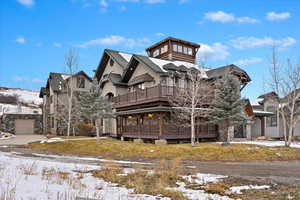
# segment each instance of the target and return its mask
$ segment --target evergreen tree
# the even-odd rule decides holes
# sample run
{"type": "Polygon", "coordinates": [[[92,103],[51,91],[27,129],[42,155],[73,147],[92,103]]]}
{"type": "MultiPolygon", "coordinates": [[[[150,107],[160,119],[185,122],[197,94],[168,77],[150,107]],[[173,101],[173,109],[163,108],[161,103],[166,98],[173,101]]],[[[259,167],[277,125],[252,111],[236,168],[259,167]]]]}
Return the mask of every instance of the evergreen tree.
{"type": "Polygon", "coordinates": [[[114,113],[112,111],[112,106],[110,102],[104,97],[101,96],[101,90],[96,80],[93,80],[90,92],[83,92],[79,94],[80,107],[80,111],[81,115],[84,119],[88,120],[91,122],[95,121],[96,125],[97,137],[99,137],[99,120],[103,119],[104,118],[109,118],[114,117],[114,113]]]}
{"type": "Polygon", "coordinates": [[[215,103],[214,102],[213,110],[211,114],[213,122],[218,123],[222,123],[225,127],[225,132],[222,131],[225,137],[225,140],[229,143],[233,135],[234,129],[234,125],[243,124],[248,119],[244,111],[244,107],[246,103],[244,99],[240,98],[240,82],[236,76],[229,74],[220,79],[217,83],[215,103]]]}

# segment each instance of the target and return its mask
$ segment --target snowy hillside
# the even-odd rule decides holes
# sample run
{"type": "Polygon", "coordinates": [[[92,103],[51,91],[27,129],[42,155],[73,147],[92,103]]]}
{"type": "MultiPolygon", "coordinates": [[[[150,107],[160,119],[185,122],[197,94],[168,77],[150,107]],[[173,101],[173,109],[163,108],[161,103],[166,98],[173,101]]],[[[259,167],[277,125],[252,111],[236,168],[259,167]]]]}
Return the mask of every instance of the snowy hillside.
{"type": "Polygon", "coordinates": [[[42,99],[40,98],[39,97],[39,93],[40,92],[36,91],[22,89],[16,88],[18,89],[13,88],[10,88],[0,87],[0,94],[2,94],[6,96],[9,96],[18,95],[19,101],[26,104],[34,104],[38,105],[42,103],[42,99]]]}

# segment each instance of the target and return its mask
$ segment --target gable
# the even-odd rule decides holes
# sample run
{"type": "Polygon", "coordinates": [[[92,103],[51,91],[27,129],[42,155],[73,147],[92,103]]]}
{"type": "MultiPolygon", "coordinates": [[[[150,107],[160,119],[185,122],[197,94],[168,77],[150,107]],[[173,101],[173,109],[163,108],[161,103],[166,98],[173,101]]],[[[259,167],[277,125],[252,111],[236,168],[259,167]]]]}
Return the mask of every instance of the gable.
{"type": "Polygon", "coordinates": [[[130,83],[130,82],[134,83],[137,78],[141,77],[146,76],[146,73],[148,77],[152,77],[152,79],[154,79],[157,84],[160,80],[160,74],[156,72],[147,66],[143,63],[138,63],[135,69],[128,82],[130,83]]]}

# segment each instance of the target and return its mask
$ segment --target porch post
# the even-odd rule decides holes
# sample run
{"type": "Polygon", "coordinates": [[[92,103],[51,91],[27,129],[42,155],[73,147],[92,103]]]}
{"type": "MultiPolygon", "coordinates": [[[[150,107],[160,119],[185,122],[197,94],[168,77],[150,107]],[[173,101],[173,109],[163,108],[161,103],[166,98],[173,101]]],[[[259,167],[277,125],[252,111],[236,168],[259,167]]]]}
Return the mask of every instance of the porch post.
{"type": "Polygon", "coordinates": [[[251,129],[252,122],[251,121],[247,121],[246,126],[246,138],[250,140],[252,138],[251,129]]]}
{"type": "Polygon", "coordinates": [[[164,114],[163,113],[159,113],[159,139],[161,139],[161,137],[163,134],[164,128],[164,124],[163,120],[164,114]]]}
{"type": "Polygon", "coordinates": [[[261,136],[265,136],[265,117],[260,117],[261,123],[261,136]]]}

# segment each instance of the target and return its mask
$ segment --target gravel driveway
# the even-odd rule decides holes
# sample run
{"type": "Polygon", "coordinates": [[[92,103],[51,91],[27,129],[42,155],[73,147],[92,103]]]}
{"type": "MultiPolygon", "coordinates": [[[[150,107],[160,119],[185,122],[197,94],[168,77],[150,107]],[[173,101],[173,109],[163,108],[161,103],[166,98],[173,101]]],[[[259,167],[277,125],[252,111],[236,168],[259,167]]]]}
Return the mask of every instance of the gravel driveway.
{"type": "Polygon", "coordinates": [[[11,145],[25,145],[31,142],[39,141],[42,140],[46,139],[46,137],[42,135],[16,135],[16,137],[10,139],[6,139],[0,140],[0,146],[11,145]]]}

